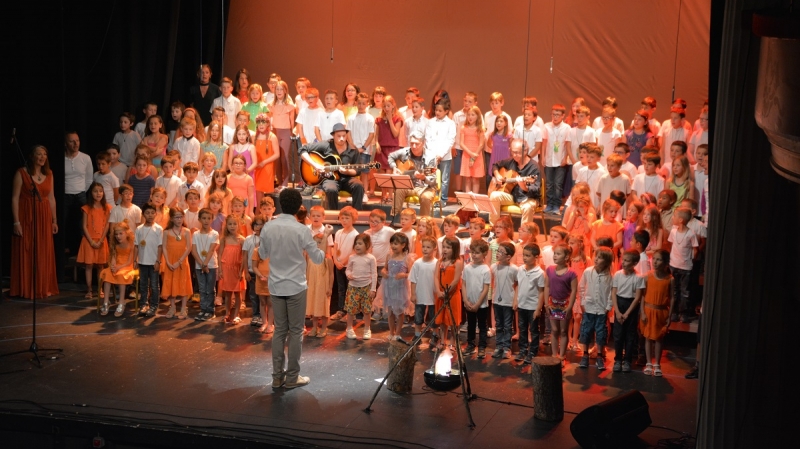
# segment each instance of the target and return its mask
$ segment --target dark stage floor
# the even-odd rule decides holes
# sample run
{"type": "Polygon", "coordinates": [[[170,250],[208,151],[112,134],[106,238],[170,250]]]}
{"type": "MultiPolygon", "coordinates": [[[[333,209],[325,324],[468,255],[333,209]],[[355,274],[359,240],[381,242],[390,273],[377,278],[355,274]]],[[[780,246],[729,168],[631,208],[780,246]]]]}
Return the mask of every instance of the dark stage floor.
{"type": "MultiPolygon", "coordinates": [[[[28,415],[59,421],[62,429],[74,427],[105,437],[106,447],[199,447],[197,434],[223,435],[250,442],[236,446],[236,439],[218,447],[262,447],[256,442],[317,447],[358,447],[511,448],[540,444],[560,448],[578,447],[568,429],[577,411],[631,390],[640,390],[648,401],[653,424],[694,435],[697,383],[682,376],[695,360],[691,339],[672,335],[663,362],[664,378],[644,377],[640,368],[629,374],[577,369],[578,358],[572,354],[564,374],[565,420],[555,424],[534,420],[530,369],[510,360],[468,358],[472,391],[480,398],[469,403],[477,427],[470,429],[463,401],[456,393],[434,393],[425,388],[421,373],[432,364],[432,351],[420,349],[413,394],[401,396],[382,388],[370,414],[363,412],[388,368],[386,322],[373,323],[373,340],[365,341],[344,338],[345,323],[333,323],[326,339],[305,339],[301,373],[312,378],[309,386],[292,390],[271,390],[270,336],[257,333],[246,318],[239,326],[226,326],[218,319],[204,323],[163,318],[164,304],[155,318],[136,318],[130,310],[123,318],[99,317],[76,285],[62,285],[64,295],[39,302],[37,334],[39,347],[63,347],[65,356],[58,360],[45,360],[41,369],[34,367],[28,354],[0,359],[0,390],[0,439],[14,447],[41,447],[26,424],[15,424],[28,415]],[[165,435],[149,444],[114,445],[114,440],[136,431],[154,428],[180,432],[172,444],[165,435]],[[83,423],[71,425],[60,420],[64,414],[83,423]],[[121,425],[116,430],[101,423],[121,425]]],[[[31,304],[23,300],[0,300],[0,353],[26,349],[30,344],[31,304]]],[[[634,447],[654,446],[660,439],[680,437],[675,432],[651,426],[634,447]]],[[[58,433],[51,421],[39,432],[46,434],[58,433]]],[[[414,330],[408,326],[402,332],[410,339],[414,330]]]]}

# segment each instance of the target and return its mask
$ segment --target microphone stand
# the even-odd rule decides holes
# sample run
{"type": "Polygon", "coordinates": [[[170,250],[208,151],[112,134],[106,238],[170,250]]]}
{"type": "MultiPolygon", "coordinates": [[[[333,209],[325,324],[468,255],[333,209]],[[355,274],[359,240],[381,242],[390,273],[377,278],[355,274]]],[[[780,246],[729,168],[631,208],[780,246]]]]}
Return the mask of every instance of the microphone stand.
{"type": "MultiPolygon", "coordinates": [[[[37,185],[31,175],[27,170],[22,170],[31,182],[31,193],[34,199],[32,210],[32,225],[31,229],[32,235],[33,248],[31,260],[31,276],[33,309],[32,328],[32,341],[28,349],[1,354],[0,358],[21,354],[30,353],[34,355],[33,359],[38,367],[42,368],[39,352],[58,352],[47,359],[55,360],[63,356],[63,349],[59,348],[41,348],[37,345],[36,338],[36,328],[37,294],[36,290],[37,284],[37,259],[38,255],[37,214],[37,205],[43,201],[37,185]]],[[[23,162],[23,165],[27,167],[27,161],[21,149],[18,139],[13,135],[12,139],[16,145],[18,153],[23,162]]],[[[1,374],[7,374],[23,370],[17,370],[3,373],[1,374]]]]}

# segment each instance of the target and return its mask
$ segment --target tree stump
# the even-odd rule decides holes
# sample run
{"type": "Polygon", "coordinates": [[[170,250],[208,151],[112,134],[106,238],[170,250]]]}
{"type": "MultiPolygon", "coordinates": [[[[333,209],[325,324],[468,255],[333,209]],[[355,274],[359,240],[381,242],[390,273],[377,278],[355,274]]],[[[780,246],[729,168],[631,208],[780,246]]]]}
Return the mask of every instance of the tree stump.
{"type": "MultiPolygon", "coordinates": [[[[412,349],[405,358],[401,360],[395,369],[389,376],[387,380],[387,388],[392,391],[400,394],[407,393],[412,391],[414,375],[414,370],[417,359],[415,351],[412,349]]],[[[409,346],[393,339],[389,344],[388,352],[389,368],[390,370],[409,348],[409,346]]]]}
{"type": "Polygon", "coordinates": [[[546,421],[559,421],[563,420],[564,412],[564,405],[562,379],[562,367],[560,359],[553,357],[533,357],[531,372],[533,386],[534,418],[546,421]]]}

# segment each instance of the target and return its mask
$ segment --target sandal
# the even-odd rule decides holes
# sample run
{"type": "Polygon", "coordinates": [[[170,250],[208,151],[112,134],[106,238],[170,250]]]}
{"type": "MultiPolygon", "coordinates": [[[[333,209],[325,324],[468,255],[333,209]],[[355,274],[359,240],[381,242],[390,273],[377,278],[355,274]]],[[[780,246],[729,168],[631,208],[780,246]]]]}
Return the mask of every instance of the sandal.
{"type": "Polygon", "coordinates": [[[327,337],[327,331],[320,331],[322,332],[318,332],[316,335],[317,338],[323,338],[327,337]]]}
{"type": "Polygon", "coordinates": [[[114,314],[115,317],[120,317],[124,314],[125,306],[124,304],[120,303],[117,307],[114,314]]]}
{"type": "Polygon", "coordinates": [[[166,315],[164,316],[169,319],[170,319],[175,317],[176,309],[175,305],[171,305],[166,315]]]}
{"type": "Polygon", "coordinates": [[[663,375],[660,364],[654,364],[653,367],[653,375],[656,377],[662,377],[663,375]]]}
{"type": "Polygon", "coordinates": [[[234,325],[237,325],[241,323],[241,318],[237,316],[237,317],[234,318],[231,323],[234,325]]]}
{"type": "Polygon", "coordinates": [[[651,363],[647,363],[645,368],[642,372],[646,375],[652,375],[653,373],[653,366],[651,363]]]}
{"type": "Polygon", "coordinates": [[[312,329],[312,330],[308,332],[307,336],[310,337],[315,337],[319,334],[318,333],[317,329],[312,329]]]}
{"type": "Polygon", "coordinates": [[[177,318],[182,320],[187,318],[188,314],[186,309],[182,309],[180,313],[177,316],[177,318]]]}
{"type": "Polygon", "coordinates": [[[102,316],[106,316],[109,312],[109,305],[108,303],[104,303],[100,310],[100,315],[102,316]]]}
{"type": "Polygon", "coordinates": [[[94,296],[92,291],[88,291],[85,295],[85,299],[94,299],[94,296]]]}

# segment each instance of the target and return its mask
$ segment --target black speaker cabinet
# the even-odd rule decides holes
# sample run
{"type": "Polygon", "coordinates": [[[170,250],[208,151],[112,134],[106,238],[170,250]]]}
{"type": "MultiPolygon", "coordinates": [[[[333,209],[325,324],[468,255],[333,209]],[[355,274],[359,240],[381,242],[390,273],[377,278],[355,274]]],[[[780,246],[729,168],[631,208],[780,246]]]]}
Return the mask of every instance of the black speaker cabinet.
{"type": "Polygon", "coordinates": [[[620,447],[621,443],[628,441],[640,434],[652,423],[649,413],[649,406],[640,391],[634,390],[618,397],[610,399],[587,408],[575,417],[570,426],[570,430],[574,438],[583,449],[620,447]]]}

